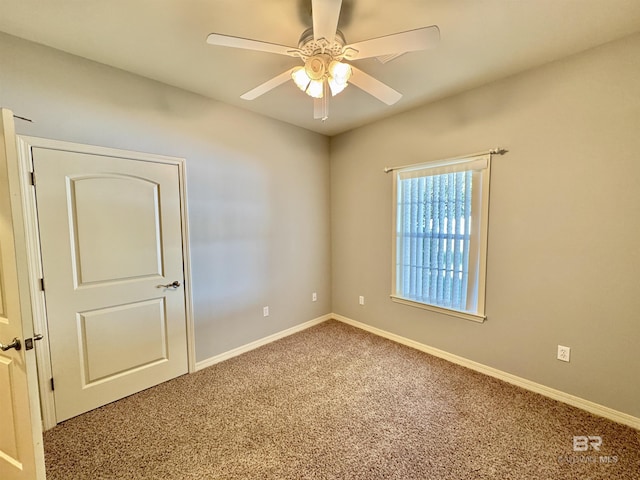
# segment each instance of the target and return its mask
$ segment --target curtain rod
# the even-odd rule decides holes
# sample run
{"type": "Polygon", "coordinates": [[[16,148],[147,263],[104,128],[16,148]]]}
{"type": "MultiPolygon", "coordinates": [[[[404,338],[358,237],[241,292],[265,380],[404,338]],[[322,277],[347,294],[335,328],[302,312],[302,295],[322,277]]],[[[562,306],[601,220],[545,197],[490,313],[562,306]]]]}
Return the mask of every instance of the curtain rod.
{"type": "Polygon", "coordinates": [[[14,118],[29,122],[33,123],[31,122],[34,122],[30,119],[20,116],[14,114],[13,116],[14,118]]]}
{"type": "MultiPolygon", "coordinates": [[[[509,151],[505,149],[498,146],[498,148],[491,149],[486,151],[455,157],[450,158],[441,160],[442,162],[449,161],[471,157],[485,155],[490,154],[494,154],[503,155],[509,151]]],[[[426,162],[423,162],[415,164],[392,167],[385,167],[383,172],[388,173],[400,169],[421,165],[426,162]]]]}

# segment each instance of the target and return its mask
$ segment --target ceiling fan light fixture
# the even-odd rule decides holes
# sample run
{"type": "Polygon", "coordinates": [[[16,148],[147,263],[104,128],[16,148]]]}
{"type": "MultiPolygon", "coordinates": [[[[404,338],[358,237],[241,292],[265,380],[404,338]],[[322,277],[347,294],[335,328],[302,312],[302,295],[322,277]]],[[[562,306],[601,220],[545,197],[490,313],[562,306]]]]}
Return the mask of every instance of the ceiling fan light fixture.
{"type": "Polygon", "coordinates": [[[433,47],[440,40],[440,31],[436,25],[418,28],[348,44],[342,32],[337,28],[341,17],[342,0],[303,0],[312,6],[312,24],[299,37],[298,48],[248,38],[212,33],[207,38],[207,43],[213,45],[259,51],[294,57],[300,60],[305,64],[287,70],[242,95],[241,99],[252,100],[284,83],[291,78],[299,89],[314,98],[314,118],[325,120],[328,116],[328,98],[341,93],[351,81],[356,87],[388,105],[393,105],[401,98],[402,94],[347,62],[375,57],[384,63],[404,53],[418,51],[433,47]]]}
{"type": "Polygon", "coordinates": [[[304,67],[300,66],[293,69],[291,76],[294,82],[303,92],[306,91],[311,81],[311,80],[307,74],[304,67]]]}

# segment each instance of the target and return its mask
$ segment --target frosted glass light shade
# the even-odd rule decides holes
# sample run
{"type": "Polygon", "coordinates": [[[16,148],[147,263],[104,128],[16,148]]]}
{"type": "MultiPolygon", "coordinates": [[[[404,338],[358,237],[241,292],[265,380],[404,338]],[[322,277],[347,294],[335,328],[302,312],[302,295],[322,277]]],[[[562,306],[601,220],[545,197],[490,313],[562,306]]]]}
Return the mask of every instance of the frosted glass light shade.
{"type": "Polygon", "coordinates": [[[308,95],[314,98],[323,98],[323,92],[324,88],[323,84],[323,80],[311,80],[306,91],[308,95]]]}
{"type": "Polygon", "coordinates": [[[334,96],[338,94],[344,90],[348,85],[348,83],[344,82],[345,83],[340,83],[336,82],[334,78],[329,78],[328,82],[332,95],[333,96],[334,96]]]}
{"type": "Polygon", "coordinates": [[[329,73],[332,78],[339,84],[346,84],[351,76],[352,72],[352,68],[349,64],[343,63],[335,60],[330,63],[329,68],[329,73]]]}
{"type": "Polygon", "coordinates": [[[302,91],[306,91],[306,90],[309,85],[311,81],[304,68],[305,67],[295,67],[292,72],[291,75],[294,82],[302,91]]]}

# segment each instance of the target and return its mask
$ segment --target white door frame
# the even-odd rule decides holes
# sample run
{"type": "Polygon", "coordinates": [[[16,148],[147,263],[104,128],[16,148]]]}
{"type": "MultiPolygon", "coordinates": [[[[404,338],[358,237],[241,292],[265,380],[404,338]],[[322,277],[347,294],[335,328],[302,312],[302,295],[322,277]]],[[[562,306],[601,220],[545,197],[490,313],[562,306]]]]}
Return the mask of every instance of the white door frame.
{"type": "Polygon", "coordinates": [[[57,424],[56,420],[54,395],[51,385],[52,372],[44,292],[39,289],[40,282],[43,277],[35,191],[32,187],[33,169],[32,147],[38,147],[107,156],[130,158],[136,161],[143,161],[176,165],[178,168],[182,226],[182,248],[184,271],[184,284],[186,315],[188,369],[189,373],[195,372],[195,344],[190,262],[185,160],[181,158],[66,142],[35,137],[17,135],[17,144],[20,168],[20,180],[22,184],[23,204],[25,214],[26,234],[33,315],[34,331],[43,334],[45,340],[36,344],[36,353],[41,404],[44,430],[52,428],[57,424]]]}
{"type": "Polygon", "coordinates": [[[9,351],[0,356],[4,376],[1,387],[7,389],[4,394],[9,396],[4,415],[9,414],[6,425],[2,424],[0,435],[4,440],[0,452],[0,474],[26,480],[45,479],[46,475],[41,424],[41,412],[38,392],[36,356],[33,348],[34,338],[27,261],[27,250],[25,238],[25,217],[23,209],[13,113],[9,109],[0,108],[0,182],[1,186],[0,207],[3,225],[0,234],[2,245],[0,272],[0,297],[0,330],[5,338],[0,339],[9,344],[12,337],[24,343],[25,349],[9,351]],[[27,342],[32,342],[28,350],[27,342]]]}

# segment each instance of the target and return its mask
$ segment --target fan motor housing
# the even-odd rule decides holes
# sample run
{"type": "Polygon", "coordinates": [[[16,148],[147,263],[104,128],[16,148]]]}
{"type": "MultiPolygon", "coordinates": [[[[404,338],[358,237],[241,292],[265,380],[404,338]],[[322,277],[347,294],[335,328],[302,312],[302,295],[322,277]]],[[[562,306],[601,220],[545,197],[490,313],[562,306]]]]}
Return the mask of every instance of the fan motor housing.
{"type": "Polygon", "coordinates": [[[336,31],[335,39],[331,42],[323,38],[318,40],[314,40],[313,35],[313,29],[311,26],[302,33],[299,40],[298,47],[304,56],[311,57],[320,53],[325,53],[332,57],[336,57],[342,54],[343,47],[346,43],[343,33],[339,30],[336,31]]]}

